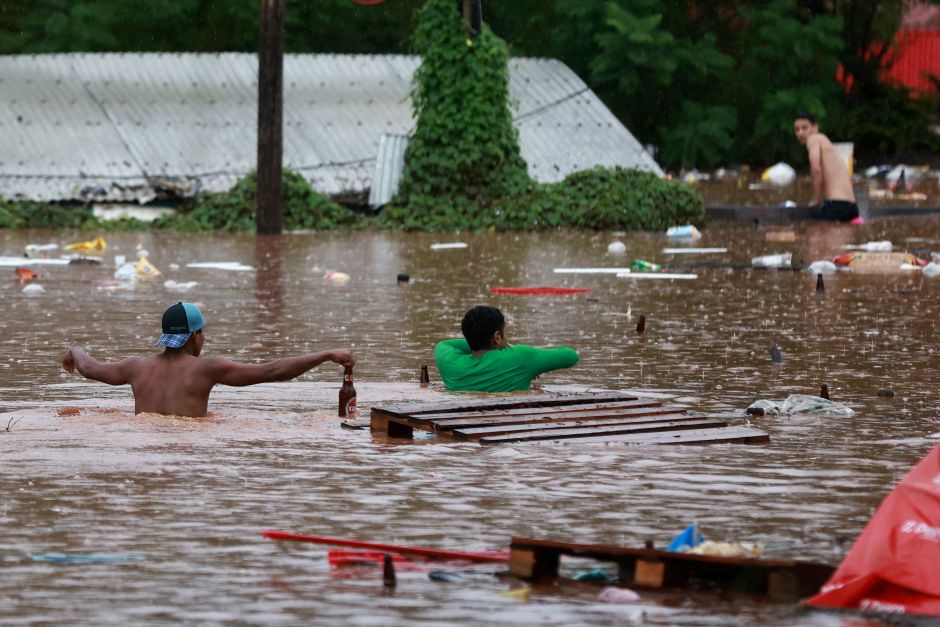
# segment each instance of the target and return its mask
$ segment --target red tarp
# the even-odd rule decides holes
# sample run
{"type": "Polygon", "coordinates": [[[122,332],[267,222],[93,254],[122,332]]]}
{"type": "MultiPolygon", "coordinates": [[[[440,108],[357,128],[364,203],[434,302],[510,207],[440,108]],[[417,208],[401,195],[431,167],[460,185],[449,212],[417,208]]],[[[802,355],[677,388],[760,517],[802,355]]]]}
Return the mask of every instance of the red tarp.
{"type": "Polygon", "coordinates": [[[940,616],[940,444],[921,460],[884,500],[830,580],[807,603],[819,607],[856,609],[870,612],[916,614],[940,616]]]}

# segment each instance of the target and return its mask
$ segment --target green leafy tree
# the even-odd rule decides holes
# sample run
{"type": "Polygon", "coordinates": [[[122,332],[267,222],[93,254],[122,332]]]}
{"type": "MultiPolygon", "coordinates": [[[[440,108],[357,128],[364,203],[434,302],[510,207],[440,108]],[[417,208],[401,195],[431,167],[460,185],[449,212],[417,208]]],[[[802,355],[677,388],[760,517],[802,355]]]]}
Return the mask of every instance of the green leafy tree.
{"type": "Polygon", "coordinates": [[[740,59],[734,74],[725,81],[727,100],[738,112],[740,128],[740,156],[749,160],[766,163],[782,159],[791,160],[802,158],[803,151],[792,136],[793,117],[798,112],[806,110],[818,116],[824,121],[839,115],[841,90],[835,79],[842,47],[839,19],[827,15],[807,16],[800,11],[793,0],[772,0],[765,5],[749,7],[742,13],[744,21],[738,44],[740,59]]]}
{"type": "Polygon", "coordinates": [[[412,98],[417,125],[405,154],[405,168],[396,204],[403,204],[418,212],[474,213],[490,204],[492,199],[518,192],[529,185],[526,165],[520,154],[517,133],[508,104],[508,47],[485,25],[478,37],[472,37],[453,0],[430,0],[421,11],[415,35],[415,49],[422,57],[422,64],[415,74],[412,98]]]}

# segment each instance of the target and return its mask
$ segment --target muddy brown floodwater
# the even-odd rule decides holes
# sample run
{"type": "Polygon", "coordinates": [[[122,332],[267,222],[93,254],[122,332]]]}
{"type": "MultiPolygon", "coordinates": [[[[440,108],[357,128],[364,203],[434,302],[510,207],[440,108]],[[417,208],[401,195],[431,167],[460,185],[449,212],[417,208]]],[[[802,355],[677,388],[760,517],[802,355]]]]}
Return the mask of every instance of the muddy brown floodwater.
{"type": "MultiPolygon", "coordinates": [[[[926,257],[940,250],[940,219],[874,220],[861,227],[799,223],[794,243],[768,243],[764,227],[713,224],[697,246],[729,248],[727,255],[665,255],[662,249],[673,244],[658,234],[505,234],[486,236],[370,233],[293,235],[276,238],[159,234],[111,234],[104,266],[37,266],[45,292],[29,297],[9,267],[0,286],[0,529],[0,623],[142,624],[677,624],[848,625],[840,616],[746,599],[648,593],[635,605],[600,603],[595,588],[549,587],[507,596],[510,585],[484,573],[460,584],[430,581],[426,570],[400,570],[395,594],[384,595],[378,569],[330,569],[321,546],[276,544],[258,535],[268,529],[466,550],[506,547],[512,535],[631,545],[653,538],[661,546],[693,520],[714,540],[762,542],[767,555],[838,563],[890,487],[940,438],[938,325],[940,281],[914,274],[871,276],[840,274],[826,278],[826,292],[817,295],[812,274],[734,267],[761,253],[789,252],[804,262],[834,256],[842,244],[886,239],[926,257]],[[575,346],[584,358],[575,368],[544,376],[547,385],[640,390],[741,425],[750,402],[818,391],[821,384],[858,412],[854,418],[760,417],[750,422],[772,434],[769,445],[658,447],[592,445],[479,447],[471,444],[393,444],[340,428],[335,409],[340,370],[328,364],[293,382],[215,391],[205,420],[132,415],[131,392],[62,374],[58,361],[65,348],[82,344],[97,358],[115,359],[152,352],[163,308],[181,298],[199,302],[206,317],[206,353],[253,361],[346,345],[357,352],[356,383],[362,410],[385,401],[441,398],[445,391],[417,387],[419,366],[431,363],[434,342],[457,333],[460,316],[470,306],[487,302],[505,310],[510,341],[575,346]],[[555,266],[625,266],[636,257],[700,275],[693,281],[640,281],[607,275],[554,275],[555,266]],[[130,290],[110,289],[114,253],[132,256],[140,244],[165,276],[130,290]],[[490,287],[525,285],[588,287],[588,297],[491,297],[490,287]],[[60,564],[31,561],[30,555],[101,553],[140,559],[123,563],[60,564]],[[185,267],[188,262],[238,261],[255,269],[243,272],[185,267]],[[185,295],[165,289],[164,280],[199,282],[185,295]],[[431,243],[465,241],[468,248],[432,251],[431,243]],[[344,285],[323,280],[330,269],[351,275],[344,285]],[[623,257],[606,253],[613,238],[627,244],[623,257]],[[768,349],[776,342],[785,362],[772,366],[768,349]],[[646,315],[646,336],[634,333],[639,314],[646,315]],[[414,277],[409,285],[396,285],[399,271],[414,277]],[[878,388],[894,389],[894,399],[875,396],[878,388]]],[[[0,231],[0,255],[20,255],[26,244],[88,239],[86,233],[0,231]]]]}

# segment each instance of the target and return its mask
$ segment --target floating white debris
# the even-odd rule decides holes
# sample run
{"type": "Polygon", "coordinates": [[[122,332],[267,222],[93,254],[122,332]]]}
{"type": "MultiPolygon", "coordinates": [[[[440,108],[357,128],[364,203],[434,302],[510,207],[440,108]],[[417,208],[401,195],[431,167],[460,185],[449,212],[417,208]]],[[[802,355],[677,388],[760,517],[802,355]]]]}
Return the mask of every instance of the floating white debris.
{"type": "Polygon", "coordinates": [[[626,267],[621,268],[603,267],[581,267],[563,268],[554,268],[554,273],[565,274],[612,274],[629,273],[631,269],[626,267]]]}
{"type": "Polygon", "coordinates": [[[36,265],[68,265],[71,259],[67,258],[47,259],[43,258],[32,258],[27,261],[24,257],[0,257],[0,266],[10,266],[14,267],[21,266],[27,263],[31,266],[36,265]]]}
{"type": "Polygon", "coordinates": [[[206,269],[213,269],[235,271],[250,271],[254,269],[253,267],[242,264],[238,262],[200,262],[196,263],[189,263],[185,266],[189,268],[206,269]]]}
{"type": "Polygon", "coordinates": [[[727,253],[729,249],[720,247],[706,248],[665,248],[661,250],[665,254],[716,254],[727,253]]]}
{"type": "Polygon", "coordinates": [[[346,273],[329,271],[324,274],[324,279],[329,282],[337,284],[343,284],[347,283],[350,279],[350,275],[346,273]]]}
{"type": "Polygon", "coordinates": [[[631,272],[627,273],[618,273],[617,278],[648,279],[664,279],[687,280],[694,280],[698,278],[698,274],[665,273],[652,273],[631,272]]]}
{"type": "Polygon", "coordinates": [[[26,244],[25,251],[26,256],[31,258],[40,256],[44,253],[58,248],[58,244],[52,243],[47,244],[26,244]]]}
{"type": "Polygon", "coordinates": [[[844,250],[858,250],[868,252],[891,252],[893,249],[893,245],[891,241],[884,240],[882,241],[872,241],[860,244],[848,244],[841,247],[844,250]]]}
{"type": "Polygon", "coordinates": [[[463,249],[468,247],[468,244],[463,242],[453,242],[451,243],[436,243],[431,245],[432,250],[459,249],[463,249]]]}
{"type": "Polygon", "coordinates": [[[45,289],[39,284],[34,283],[24,287],[22,291],[25,294],[30,296],[34,295],[38,295],[44,293],[45,289]]]}
{"type": "Polygon", "coordinates": [[[607,248],[608,252],[612,254],[622,254],[626,252],[626,245],[622,242],[618,240],[610,243],[607,248]]]}
{"type": "Polygon", "coordinates": [[[186,291],[198,285],[198,283],[194,281],[183,282],[179,282],[172,280],[168,280],[164,282],[164,286],[167,290],[176,291],[186,291]]]}

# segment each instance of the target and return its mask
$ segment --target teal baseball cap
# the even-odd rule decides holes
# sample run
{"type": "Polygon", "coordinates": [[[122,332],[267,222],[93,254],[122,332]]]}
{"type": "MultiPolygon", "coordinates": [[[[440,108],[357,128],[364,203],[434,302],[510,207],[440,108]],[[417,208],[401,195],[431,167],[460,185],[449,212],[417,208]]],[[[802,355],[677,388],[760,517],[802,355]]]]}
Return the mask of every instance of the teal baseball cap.
{"type": "Polygon", "coordinates": [[[198,307],[191,303],[178,302],[165,310],[162,319],[162,334],[156,344],[158,346],[162,345],[171,348],[180,348],[185,345],[192,333],[205,327],[203,316],[198,307]]]}

